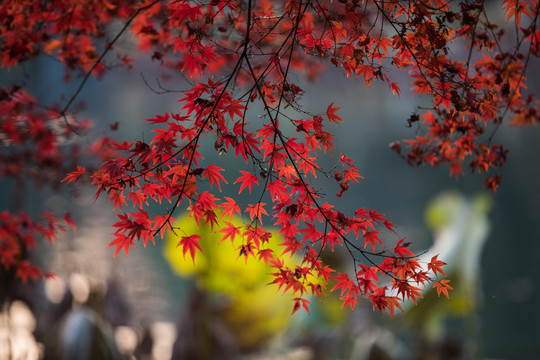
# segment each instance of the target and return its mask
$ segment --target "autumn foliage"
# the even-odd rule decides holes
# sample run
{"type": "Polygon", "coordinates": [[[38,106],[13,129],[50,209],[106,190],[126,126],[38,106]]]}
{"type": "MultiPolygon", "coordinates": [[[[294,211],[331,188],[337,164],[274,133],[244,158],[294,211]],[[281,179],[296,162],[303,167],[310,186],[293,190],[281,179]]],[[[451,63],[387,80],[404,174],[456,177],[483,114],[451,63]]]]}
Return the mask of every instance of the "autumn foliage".
{"type": "MultiPolygon", "coordinates": [[[[416,129],[413,139],[391,143],[391,147],[412,166],[448,164],[451,176],[459,177],[465,168],[485,176],[485,186],[495,192],[502,181],[498,171],[505,164],[507,149],[493,142],[493,134],[504,122],[521,127],[539,122],[540,102],[527,92],[525,72],[532,57],[540,56],[539,1],[502,1],[506,24],[490,22],[483,1],[448,2],[441,0],[399,1],[390,0],[190,1],[55,0],[46,2],[26,1],[3,1],[0,5],[0,54],[2,67],[8,70],[38,56],[49,56],[65,64],[65,80],[79,82],[79,87],[65,103],[40,106],[22,86],[3,87],[0,91],[2,153],[0,159],[2,176],[59,186],[59,178],[66,184],[90,180],[97,197],[107,197],[117,214],[111,247],[128,255],[132,246],[149,244],[169,230],[182,235],[178,245],[195,263],[201,250],[199,234],[185,233],[173,220],[183,209],[197,221],[220,229],[223,241],[233,241],[240,257],[253,257],[270,265],[276,288],[296,294],[292,310],[309,309],[309,296],[339,291],[344,306],[354,308],[360,298],[367,298],[375,309],[393,314],[403,300],[421,298],[420,290],[444,274],[443,261],[435,257],[427,264],[420,264],[408,244],[398,236],[391,221],[378,211],[361,207],[347,215],[329,203],[316,184],[321,176],[335,180],[338,198],[362,178],[352,158],[338,151],[332,129],[341,124],[339,99],[328,99],[323,111],[302,108],[301,100],[306,91],[296,82],[300,75],[312,81],[326,67],[335,67],[368,86],[381,80],[395,96],[401,96],[396,74],[400,70],[410,74],[412,91],[428,103],[403,121],[416,129]],[[127,37],[165,71],[185,73],[187,86],[178,100],[178,112],[165,112],[145,120],[155,135],[148,141],[117,141],[105,138],[89,150],[103,163],[96,169],[83,167],[74,156],[83,150],[59,151],[66,139],[84,135],[89,123],[77,120],[74,104],[89,76],[104,76],[117,65],[129,67],[133,59],[114,48],[118,38],[127,37]],[[342,246],[350,255],[353,272],[339,272],[323,262],[321,255],[342,246]],[[274,252],[267,244],[277,241],[261,225],[278,227],[284,252],[274,252]],[[235,157],[243,170],[229,172],[219,166],[220,156],[235,157]],[[303,263],[292,268],[285,265],[283,256],[300,255],[303,263]],[[318,159],[332,155],[336,162],[333,169],[324,169],[318,159]],[[169,206],[163,214],[151,216],[148,209],[157,203],[169,206]],[[231,224],[236,213],[245,219],[241,227],[231,224]],[[109,24],[119,21],[124,25],[114,33],[109,24]]],[[[15,269],[20,279],[38,276],[41,270],[25,271],[29,260],[19,256],[21,247],[31,248],[38,237],[52,238],[59,225],[47,214],[45,226],[5,212],[1,215],[0,264],[3,270],[15,269]],[[32,225],[25,233],[17,229],[32,225]]],[[[434,284],[438,294],[448,296],[449,280],[442,279],[434,284]]]]}

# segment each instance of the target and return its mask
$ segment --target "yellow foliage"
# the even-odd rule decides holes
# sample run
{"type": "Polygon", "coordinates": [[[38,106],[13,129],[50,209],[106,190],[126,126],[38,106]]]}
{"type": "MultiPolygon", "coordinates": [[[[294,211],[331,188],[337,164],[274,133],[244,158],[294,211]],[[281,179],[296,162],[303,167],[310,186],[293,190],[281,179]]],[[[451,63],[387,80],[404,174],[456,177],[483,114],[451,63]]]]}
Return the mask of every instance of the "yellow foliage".
{"type": "MultiPolygon", "coordinates": [[[[235,238],[234,245],[229,239],[220,242],[223,236],[219,231],[219,226],[210,227],[201,223],[198,228],[195,220],[186,214],[175,224],[179,229],[167,234],[164,255],[174,272],[183,277],[193,278],[199,287],[215,297],[223,300],[219,313],[225,323],[234,334],[242,348],[249,348],[259,345],[267,339],[285,329],[288,325],[293,304],[291,294],[287,293],[283,295],[277,292],[278,288],[273,285],[268,285],[273,279],[269,273],[277,271],[263,262],[251,257],[246,260],[238,248],[245,242],[241,235],[235,238]],[[183,236],[195,234],[202,236],[200,243],[203,253],[198,252],[193,262],[189,254],[184,258],[181,248],[176,246],[183,236]]],[[[281,254],[283,250],[279,245],[281,241],[277,232],[267,229],[272,235],[269,244],[261,244],[261,248],[270,248],[277,254],[281,254]]],[[[296,257],[284,256],[285,266],[294,266],[300,262],[296,257]]],[[[237,227],[244,223],[237,217],[230,222],[237,227]]]]}

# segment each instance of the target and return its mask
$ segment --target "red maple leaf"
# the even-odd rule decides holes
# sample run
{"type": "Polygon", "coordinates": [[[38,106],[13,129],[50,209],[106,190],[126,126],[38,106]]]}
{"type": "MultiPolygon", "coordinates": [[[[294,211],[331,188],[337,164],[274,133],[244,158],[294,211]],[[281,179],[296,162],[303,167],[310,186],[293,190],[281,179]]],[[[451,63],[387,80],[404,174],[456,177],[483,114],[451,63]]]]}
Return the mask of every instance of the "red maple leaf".
{"type": "Polygon", "coordinates": [[[364,241],[365,239],[364,248],[369,244],[372,246],[373,251],[375,251],[376,243],[375,245],[376,242],[382,245],[384,244],[382,242],[377,235],[381,233],[381,232],[373,230],[374,231],[369,231],[364,234],[364,241]]]}
{"type": "Polygon", "coordinates": [[[268,215],[268,214],[264,208],[264,205],[266,205],[266,203],[259,202],[256,204],[249,204],[246,209],[246,212],[248,212],[250,216],[251,221],[252,220],[256,217],[257,217],[261,225],[263,223],[262,220],[262,215],[268,215]]]}
{"type": "Polygon", "coordinates": [[[197,5],[193,6],[176,1],[171,4],[171,9],[174,9],[174,11],[171,15],[171,19],[173,19],[179,23],[182,23],[188,16],[191,22],[195,22],[197,17],[201,12],[201,6],[197,5]]]}
{"type": "Polygon", "coordinates": [[[400,239],[402,240],[398,241],[394,249],[394,253],[396,256],[403,257],[410,256],[414,256],[414,253],[407,248],[409,244],[408,243],[402,244],[403,243],[405,239],[400,239]]]}
{"type": "Polygon", "coordinates": [[[239,192],[240,194],[247,186],[249,189],[250,194],[254,183],[259,184],[257,176],[253,175],[249,172],[245,171],[240,171],[243,175],[237,179],[234,183],[236,184],[236,183],[240,182],[241,184],[239,192]]]}
{"type": "Polygon", "coordinates": [[[205,63],[201,56],[194,56],[189,53],[186,53],[182,60],[184,63],[183,67],[182,67],[181,71],[184,71],[187,67],[190,77],[196,76],[197,77],[201,75],[202,73],[202,64],[206,64],[205,63]]]}
{"type": "Polygon", "coordinates": [[[357,304],[357,298],[350,293],[348,293],[348,294],[342,297],[340,297],[340,300],[343,300],[343,303],[341,307],[342,308],[346,307],[348,304],[351,308],[352,311],[357,304]]]}
{"type": "Polygon", "coordinates": [[[63,182],[67,181],[67,185],[68,184],[75,181],[76,182],[85,172],[85,168],[77,165],[77,170],[74,171],[69,173],[62,181],[63,182]]]}
{"type": "Polygon", "coordinates": [[[137,208],[142,208],[144,204],[148,205],[147,200],[146,202],[147,196],[142,190],[138,190],[133,192],[134,191],[129,192],[128,197],[129,200],[130,198],[133,202],[133,206],[137,208]]]}
{"type": "Polygon", "coordinates": [[[274,258],[273,251],[272,249],[267,248],[265,249],[259,249],[258,253],[259,259],[259,260],[263,260],[265,264],[269,264],[267,263],[274,258]]]}
{"type": "Polygon", "coordinates": [[[403,310],[399,302],[400,298],[395,296],[387,296],[386,299],[388,310],[391,317],[392,319],[394,312],[394,310],[396,307],[403,311],[403,310]]]}
{"type": "Polygon", "coordinates": [[[64,216],[63,218],[64,222],[68,225],[74,230],[76,230],[77,227],[75,221],[74,221],[70,212],[67,212],[64,216]]]}
{"type": "Polygon", "coordinates": [[[302,306],[309,315],[309,309],[308,305],[310,305],[310,303],[308,300],[301,298],[294,298],[294,304],[292,312],[293,314],[302,306]]]}
{"type": "Polygon", "coordinates": [[[437,294],[440,298],[441,291],[448,299],[449,297],[448,290],[454,290],[448,283],[451,281],[446,279],[435,283],[433,286],[437,291],[437,294]]]}
{"type": "Polygon", "coordinates": [[[343,273],[340,273],[337,275],[332,278],[338,282],[330,291],[334,291],[341,288],[341,295],[350,290],[355,288],[355,283],[351,280],[350,279],[347,274],[343,273]]]}
{"type": "Polygon", "coordinates": [[[42,276],[42,270],[36,266],[32,264],[27,260],[23,260],[17,264],[17,267],[16,276],[21,279],[23,283],[26,283],[28,279],[35,280],[42,276]]]}
{"type": "Polygon", "coordinates": [[[233,216],[234,218],[235,213],[241,214],[240,207],[239,207],[234,199],[227,197],[224,198],[228,201],[219,205],[223,210],[222,215],[221,213],[220,219],[227,215],[229,215],[229,219],[232,220],[233,216]]]}
{"type": "Polygon", "coordinates": [[[242,227],[237,227],[235,226],[231,223],[227,222],[225,227],[223,227],[217,231],[224,234],[224,235],[220,241],[220,242],[224,241],[228,238],[230,238],[231,242],[234,243],[234,239],[238,234],[240,236],[242,232],[241,231],[242,227]]]}
{"type": "Polygon", "coordinates": [[[344,170],[344,175],[345,173],[344,180],[346,182],[350,181],[357,182],[358,184],[359,180],[357,178],[363,179],[364,177],[360,175],[357,171],[358,170],[356,167],[352,167],[351,169],[344,170]]]}
{"type": "Polygon", "coordinates": [[[118,206],[121,210],[123,205],[127,205],[127,203],[125,197],[122,193],[121,191],[114,191],[114,190],[109,193],[110,197],[108,201],[109,202],[113,201],[113,211],[118,206]]]}
{"type": "Polygon", "coordinates": [[[106,247],[116,246],[114,254],[115,258],[119,252],[123,249],[124,249],[127,258],[129,252],[130,246],[137,247],[134,243],[132,238],[125,235],[125,233],[115,233],[115,239],[109,243],[110,244],[106,247]]]}
{"type": "Polygon", "coordinates": [[[224,178],[220,173],[220,171],[224,171],[225,170],[213,164],[211,164],[204,170],[203,175],[203,179],[207,177],[211,186],[212,187],[214,183],[215,183],[221,193],[221,190],[220,181],[227,183],[227,182],[224,178]]]}
{"type": "Polygon", "coordinates": [[[330,122],[334,122],[337,124],[339,124],[339,122],[343,122],[343,121],[339,116],[335,114],[341,107],[333,107],[334,101],[327,107],[327,109],[326,114],[329,121],[330,122]]]}
{"type": "Polygon", "coordinates": [[[200,235],[195,234],[193,235],[187,236],[183,236],[177,245],[178,248],[178,246],[182,246],[182,252],[185,260],[186,251],[187,252],[189,251],[191,258],[192,256],[193,264],[195,260],[195,255],[197,250],[202,251],[201,247],[198,240],[202,238],[200,235]]]}
{"type": "Polygon", "coordinates": [[[434,275],[438,277],[437,273],[439,273],[446,277],[446,275],[443,269],[442,270],[442,266],[446,265],[446,263],[442,261],[437,259],[439,255],[435,255],[427,265],[428,269],[428,271],[432,271],[434,275]]]}
{"type": "Polygon", "coordinates": [[[377,272],[380,270],[378,268],[373,266],[369,267],[365,265],[361,264],[360,265],[361,269],[357,274],[358,277],[363,277],[366,281],[372,279],[376,281],[374,282],[378,282],[377,272]]]}

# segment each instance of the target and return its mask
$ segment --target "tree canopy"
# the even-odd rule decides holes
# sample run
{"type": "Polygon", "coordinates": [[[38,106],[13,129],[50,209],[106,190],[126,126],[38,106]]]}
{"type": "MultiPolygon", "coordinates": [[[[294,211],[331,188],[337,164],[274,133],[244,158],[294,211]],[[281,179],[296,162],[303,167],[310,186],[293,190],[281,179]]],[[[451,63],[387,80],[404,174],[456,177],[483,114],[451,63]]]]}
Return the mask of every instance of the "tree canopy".
{"type": "MultiPolygon", "coordinates": [[[[419,298],[421,287],[434,286],[439,295],[450,296],[451,282],[444,278],[443,260],[434,256],[429,263],[421,263],[387,217],[376,210],[359,206],[354,213],[347,214],[333,206],[317,184],[321,177],[335,180],[338,198],[362,178],[353,158],[340,152],[332,128],[342,123],[339,99],[327,99],[322,114],[302,106],[302,98],[310,94],[297,79],[315,80],[325,68],[334,67],[368,87],[375,82],[384,82],[396,97],[404,85],[396,80],[398,70],[408,74],[413,92],[427,103],[402,120],[415,131],[408,140],[392,142],[391,148],[411,166],[447,164],[451,176],[460,177],[466,168],[485,177],[484,187],[496,192],[502,181],[499,171],[506,161],[507,149],[493,138],[502,125],[528,126],[539,122],[540,102],[526,87],[531,58],[540,56],[539,1],[503,0],[504,21],[493,21],[484,1],[392,0],[189,1],[57,0],[45,2],[8,0],[0,3],[0,32],[1,66],[8,71],[41,56],[51,57],[65,65],[64,81],[76,83],[72,96],[56,104],[41,104],[21,82],[0,88],[1,176],[61,190],[66,184],[89,182],[96,190],[96,197],[107,197],[117,214],[111,245],[115,255],[140,243],[145,246],[168,231],[176,233],[184,255],[196,262],[201,249],[201,234],[185,232],[174,219],[184,209],[199,223],[219,230],[221,241],[232,241],[240,258],[255,258],[271,267],[276,288],[294,293],[293,313],[302,307],[309,311],[308,296],[340,291],[343,305],[354,308],[359,298],[367,298],[376,310],[393,313],[403,300],[419,298]],[[104,77],[117,66],[129,68],[135,59],[117,46],[120,38],[129,38],[134,46],[164,72],[182,72],[186,85],[178,99],[179,111],[159,113],[145,121],[153,128],[152,140],[120,141],[105,137],[86,149],[78,140],[90,129],[90,122],[77,118],[79,95],[90,77],[104,77]],[[321,253],[344,246],[355,270],[351,273],[341,272],[322,262],[321,253]],[[220,155],[235,157],[243,167],[238,173],[220,167],[220,155]],[[150,207],[167,203],[167,212],[151,216],[150,207]],[[334,157],[334,168],[323,168],[320,160],[327,155],[334,157]],[[297,266],[286,263],[283,258],[294,254],[303,260],[297,266]],[[279,240],[263,227],[263,223],[278,227],[279,240]],[[238,186],[234,193],[222,193],[223,184],[238,186]],[[81,156],[90,152],[95,163],[83,163],[81,156]],[[202,149],[213,149],[215,156],[203,158],[202,149]],[[237,214],[243,217],[242,225],[232,221],[237,214]],[[384,248],[383,235],[394,239],[384,248]],[[274,251],[277,240],[284,251],[274,251]]],[[[0,261],[3,271],[13,271],[19,280],[36,279],[44,273],[26,255],[40,238],[51,240],[64,225],[76,226],[68,213],[64,216],[45,211],[41,220],[5,211],[0,214],[0,261]]]]}

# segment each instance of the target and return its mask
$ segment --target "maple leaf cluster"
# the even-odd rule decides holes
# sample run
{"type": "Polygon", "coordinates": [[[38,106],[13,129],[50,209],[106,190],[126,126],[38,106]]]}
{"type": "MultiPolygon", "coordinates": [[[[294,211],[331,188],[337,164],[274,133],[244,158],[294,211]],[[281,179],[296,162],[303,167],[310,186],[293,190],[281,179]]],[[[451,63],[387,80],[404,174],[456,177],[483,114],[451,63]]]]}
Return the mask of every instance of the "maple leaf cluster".
{"type": "MultiPolygon", "coordinates": [[[[10,179],[14,183],[4,182],[5,187],[13,186],[17,189],[14,193],[25,191],[28,186],[42,187],[47,186],[57,190],[61,189],[61,181],[80,159],[83,152],[77,144],[67,144],[72,137],[75,129],[82,132],[89,126],[87,121],[78,122],[74,120],[69,124],[59,117],[57,112],[40,108],[36,100],[26,91],[18,86],[0,87],[0,144],[2,150],[0,154],[0,179],[10,179]]],[[[40,268],[35,265],[30,255],[36,248],[38,241],[46,240],[51,242],[66,225],[75,226],[70,214],[66,214],[62,217],[49,211],[44,211],[39,219],[34,219],[24,211],[12,212],[6,210],[0,213],[0,273],[8,273],[24,282],[30,279],[35,279],[45,274],[40,268]]]]}
{"type": "Polygon", "coordinates": [[[68,124],[53,111],[40,109],[36,99],[23,89],[18,86],[0,87],[0,139],[3,151],[0,155],[0,177],[13,179],[21,186],[30,183],[42,185],[59,186],[67,171],[72,169],[79,160],[78,155],[81,151],[77,145],[69,146],[69,157],[62,148],[73,136],[73,130],[84,131],[88,126],[87,122],[81,122],[68,124]]]}
{"type": "Polygon", "coordinates": [[[59,220],[50,212],[42,212],[40,220],[35,220],[26,213],[12,214],[7,211],[1,211],[0,216],[0,273],[11,273],[15,277],[26,283],[27,279],[35,280],[44,275],[51,275],[42,273],[44,272],[32,261],[28,253],[34,250],[40,240],[44,239],[52,243],[59,231],[63,231],[66,224],[75,229],[75,224],[68,212],[63,219],[59,220]]]}
{"type": "MultiPolygon", "coordinates": [[[[489,21],[482,1],[464,1],[454,5],[442,0],[408,1],[320,1],[300,0],[278,1],[98,1],[81,0],[71,5],[63,1],[50,1],[40,5],[30,1],[5,1],[0,5],[2,66],[11,67],[46,52],[66,65],[67,74],[83,73],[82,83],[67,103],[50,118],[63,120],[66,132],[75,132],[66,114],[90,75],[103,75],[114,63],[104,60],[122,34],[129,33],[140,50],[148,53],[161,67],[184,74],[189,84],[179,100],[180,110],[145,119],[155,135],[148,142],[104,140],[101,147],[109,150],[96,172],[79,167],[64,178],[66,183],[89,178],[100,196],[105,196],[119,212],[112,243],[116,255],[124,249],[125,254],[140,241],[145,245],[167,231],[183,232],[174,225],[174,215],[183,208],[198,222],[220,227],[223,240],[234,242],[240,257],[254,257],[270,265],[276,287],[295,293],[293,311],[309,306],[308,296],[323,295],[325,290],[340,291],[344,306],[354,307],[360,298],[367,298],[375,309],[393,314],[403,300],[421,298],[420,290],[441,273],[443,263],[435,257],[429,264],[420,264],[406,242],[398,236],[391,221],[376,210],[361,207],[349,215],[334,208],[317,187],[317,179],[324,177],[336,180],[338,198],[362,178],[352,159],[340,153],[333,170],[323,169],[318,159],[335,154],[333,127],[343,123],[334,100],[311,112],[300,105],[304,92],[292,74],[314,79],[327,64],[341,68],[348,77],[358,78],[369,87],[375,80],[387,83],[391,92],[400,96],[400,87],[389,68],[409,71],[413,92],[431,100],[431,107],[420,109],[409,117],[408,124],[418,126],[417,138],[409,141],[406,155],[398,142],[391,146],[412,166],[449,164],[451,175],[463,175],[462,165],[468,159],[471,171],[487,174],[486,186],[495,191],[502,180],[498,173],[491,174],[505,163],[507,150],[486,136],[490,125],[497,130],[507,114],[512,114],[511,124],[521,126],[538,122],[540,102],[527,92],[525,72],[530,56],[539,56],[538,1],[503,1],[508,21],[515,21],[518,44],[504,48],[504,28],[489,21]],[[352,259],[352,273],[340,272],[323,263],[321,255],[342,246],[352,259]],[[234,156],[244,167],[235,174],[202,156],[213,151],[218,155],[234,156]],[[262,226],[263,221],[278,226],[282,240],[273,239],[262,226]],[[114,19],[125,23],[112,39],[107,38],[108,26],[114,19]],[[225,184],[242,195],[243,202],[220,194],[225,184]],[[281,257],[299,255],[303,264],[288,268],[281,257]],[[152,216],[149,207],[164,203],[169,206],[165,214],[152,216]],[[393,248],[384,249],[383,234],[399,239],[393,248]],[[234,214],[244,215],[245,223],[239,227],[231,224],[234,214]],[[284,251],[277,254],[266,245],[278,240],[284,251]],[[462,43],[467,50],[463,55],[457,49],[462,43]]],[[[199,234],[185,234],[177,245],[194,261],[201,250],[199,234]]],[[[29,111],[31,100],[17,105],[15,90],[3,90],[1,98],[8,111],[29,111]]],[[[2,131],[8,141],[17,139],[18,122],[29,122],[27,116],[8,116],[2,131]]],[[[434,283],[438,293],[448,296],[448,279],[434,283]]],[[[129,66],[132,59],[118,52],[116,59],[120,65],[129,66]]],[[[39,125],[47,124],[43,115],[33,122],[39,125]]],[[[52,148],[59,142],[55,138],[45,144],[52,148]]],[[[41,137],[31,140],[39,147],[41,137]]]]}
{"type": "MultiPolygon", "coordinates": [[[[414,24],[393,37],[393,45],[403,61],[399,64],[412,72],[413,90],[416,94],[432,96],[432,108],[422,114],[414,113],[408,119],[409,127],[414,123],[418,124],[420,132],[413,140],[406,140],[409,149],[406,155],[401,155],[412,166],[427,164],[436,167],[443,163],[449,166],[451,175],[458,177],[464,174],[463,166],[467,164],[472,173],[487,174],[483,186],[495,192],[503,179],[497,171],[505,164],[507,151],[502,144],[493,144],[493,137],[508,113],[512,114],[510,124],[516,126],[523,126],[537,123],[540,117],[540,100],[527,93],[525,71],[530,57],[540,55],[538,22],[539,6],[538,1],[522,1],[504,0],[503,5],[507,21],[514,17],[517,45],[506,46],[505,27],[491,22],[486,13],[483,1],[467,1],[459,3],[459,8],[454,9],[444,2],[437,2],[437,12],[423,12],[415,18],[414,24]],[[455,44],[464,44],[468,53],[461,59],[453,56],[455,44]]],[[[401,154],[400,143],[393,143],[393,149],[401,154]]]]}
{"type": "MultiPolygon", "coordinates": [[[[1,1],[0,6],[0,47],[1,67],[9,69],[44,55],[54,58],[64,64],[66,70],[64,80],[69,81],[75,75],[104,75],[109,68],[119,64],[129,66],[132,59],[125,55],[119,56],[109,64],[101,60],[102,48],[111,49],[111,44],[104,41],[111,22],[115,20],[126,20],[139,10],[132,1],[80,1],[76,2],[62,1],[41,2],[31,1],[1,1]]],[[[68,112],[78,92],[63,106],[56,104],[40,104],[20,82],[12,85],[0,87],[0,178],[13,180],[20,190],[30,185],[40,189],[46,186],[58,191],[62,189],[62,179],[80,163],[85,155],[100,159],[109,158],[110,152],[104,145],[109,142],[105,139],[101,139],[87,149],[73,139],[86,133],[90,126],[90,121],[86,119],[79,120],[74,112],[68,112]]],[[[31,262],[31,254],[35,249],[35,244],[41,239],[53,240],[65,225],[76,226],[68,214],[61,216],[48,211],[44,212],[45,219],[34,219],[24,212],[16,214],[7,211],[2,213],[2,223],[0,271],[13,272],[15,277],[25,281],[29,278],[34,279],[45,273],[31,262]]],[[[65,179],[69,183],[79,178],[77,171],[86,171],[80,167],[65,179]]]]}
{"type": "MultiPolygon", "coordinates": [[[[94,1],[55,1],[39,2],[28,0],[21,1],[3,1],[0,5],[0,32],[2,40],[0,46],[1,66],[10,68],[23,62],[44,54],[52,56],[63,63],[68,71],[65,76],[70,76],[69,71],[76,71],[82,74],[93,68],[101,52],[99,40],[106,36],[108,27],[113,20],[124,20],[130,17],[137,9],[138,4],[131,1],[104,0],[94,1]]],[[[95,70],[99,73],[103,74],[107,67],[100,62],[95,70]]],[[[123,63],[130,63],[129,58],[122,58],[123,63]]]]}

